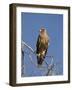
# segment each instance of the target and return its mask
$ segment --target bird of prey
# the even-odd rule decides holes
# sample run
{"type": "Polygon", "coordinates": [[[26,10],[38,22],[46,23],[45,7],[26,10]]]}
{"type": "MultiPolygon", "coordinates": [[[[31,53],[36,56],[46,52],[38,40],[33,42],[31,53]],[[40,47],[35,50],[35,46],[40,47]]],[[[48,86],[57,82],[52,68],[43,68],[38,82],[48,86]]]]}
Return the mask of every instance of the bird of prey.
{"type": "Polygon", "coordinates": [[[48,48],[49,44],[49,37],[45,28],[41,28],[40,31],[37,41],[36,46],[37,61],[38,65],[42,65],[43,62],[47,53],[48,48]]]}

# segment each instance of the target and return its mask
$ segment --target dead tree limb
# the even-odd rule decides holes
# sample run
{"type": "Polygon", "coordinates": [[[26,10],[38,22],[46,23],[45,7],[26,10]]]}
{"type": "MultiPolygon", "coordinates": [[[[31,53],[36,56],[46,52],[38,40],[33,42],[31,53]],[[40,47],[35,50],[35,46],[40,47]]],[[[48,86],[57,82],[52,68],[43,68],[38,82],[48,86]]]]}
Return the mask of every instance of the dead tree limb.
{"type": "MultiPolygon", "coordinates": [[[[26,52],[24,50],[25,47],[29,49],[31,52],[37,56],[36,51],[31,48],[30,46],[23,41],[22,40],[21,46],[22,52],[26,52]]],[[[51,63],[48,65],[49,64],[45,61],[46,64],[48,69],[46,75],[47,77],[52,69],[53,69],[54,65],[53,60],[53,56],[47,56],[45,57],[51,58],[51,63]]],[[[38,65],[34,63],[30,54],[29,52],[28,54],[30,59],[33,65],[34,64],[36,68],[37,66],[38,65]]]]}

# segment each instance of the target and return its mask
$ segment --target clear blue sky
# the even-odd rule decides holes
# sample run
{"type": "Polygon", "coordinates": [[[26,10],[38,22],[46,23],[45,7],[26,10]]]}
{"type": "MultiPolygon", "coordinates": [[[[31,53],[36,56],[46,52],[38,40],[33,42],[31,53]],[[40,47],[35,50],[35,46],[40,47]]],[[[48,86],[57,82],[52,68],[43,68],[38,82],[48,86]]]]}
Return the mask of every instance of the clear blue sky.
{"type": "MultiPolygon", "coordinates": [[[[56,74],[61,75],[63,74],[63,15],[57,14],[42,14],[36,13],[38,14],[34,13],[26,13],[22,12],[21,15],[21,23],[22,27],[21,25],[22,35],[22,40],[24,41],[29,45],[35,50],[36,49],[36,45],[37,37],[38,37],[40,28],[42,27],[46,28],[47,31],[49,35],[50,39],[50,45],[48,49],[48,54],[46,55],[50,55],[54,56],[54,61],[56,70],[56,74]]],[[[31,75],[35,76],[39,76],[42,75],[43,72],[39,71],[38,68],[35,67],[30,61],[28,55],[25,54],[24,63],[26,68],[25,69],[25,75],[28,76],[33,76],[31,75]]],[[[34,62],[36,63],[36,57],[32,55],[33,57],[34,62]]],[[[50,60],[47,58],[46,59],[46,60],[49,64],[50,60]]]]}

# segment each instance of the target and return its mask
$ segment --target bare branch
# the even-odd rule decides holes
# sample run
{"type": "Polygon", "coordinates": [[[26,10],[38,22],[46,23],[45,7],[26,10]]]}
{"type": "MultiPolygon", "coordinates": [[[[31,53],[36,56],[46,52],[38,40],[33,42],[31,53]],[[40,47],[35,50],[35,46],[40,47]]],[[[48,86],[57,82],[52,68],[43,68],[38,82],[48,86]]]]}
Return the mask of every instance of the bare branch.
{"type": "Polygon", "coordinates": [[[22,42],[22,49],[24,50],[25,45],[29,50],[32,50],[30,51],[34,53],[34,50],[28,45],[23,41],[22,42]]]}
{"type": "MultiPolygon", "coordinates": [[[[39,66],[34,62],[33,63],[32,56],[30,55],[31,54],[26,52],[25,51],[25,47],[29,49],[31,52],[37,56],[38,55],[34,52],[36,51],[34,50],[27,44],[23,41],[22,40],[21,47],[22,51],[25,53],[27,53],[27,56],[28,54],[30,59],[28,60],[31,60],[32,64],[34,64],[36,68],[37,67],[39,66]]],[[[47,66],[47,70],[48,68],[46,75],[47,77],[53,69],[54,67],[54,61],[53,63],[54,59],[53,56],[47,56],[45,57],[51,58],[51,62],[48,66],[48,63],[45,61],[44,61],[47,66]]],[[[24,64],[23,67],[24,69],[24,64]]]]}

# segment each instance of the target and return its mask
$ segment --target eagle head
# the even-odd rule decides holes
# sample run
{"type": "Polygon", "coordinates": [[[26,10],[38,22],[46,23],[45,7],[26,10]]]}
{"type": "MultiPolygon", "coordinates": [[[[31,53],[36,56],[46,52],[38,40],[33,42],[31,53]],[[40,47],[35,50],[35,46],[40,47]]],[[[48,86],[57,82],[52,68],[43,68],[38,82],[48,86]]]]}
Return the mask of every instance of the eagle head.
{"type": "Polygon", "coordinates": [[[40,36],[42,37],[47,36],[47,32],[45,28],[41,28],[40,31],[40,36]]]}

